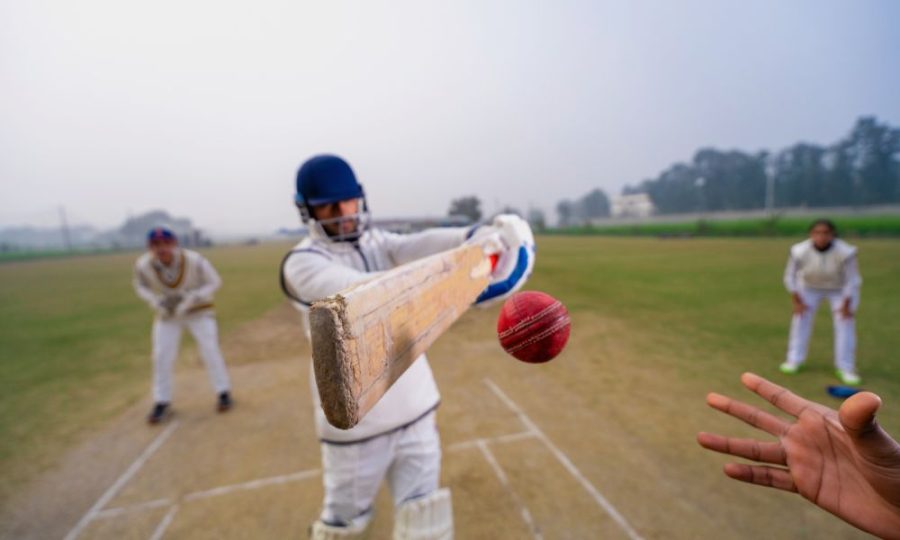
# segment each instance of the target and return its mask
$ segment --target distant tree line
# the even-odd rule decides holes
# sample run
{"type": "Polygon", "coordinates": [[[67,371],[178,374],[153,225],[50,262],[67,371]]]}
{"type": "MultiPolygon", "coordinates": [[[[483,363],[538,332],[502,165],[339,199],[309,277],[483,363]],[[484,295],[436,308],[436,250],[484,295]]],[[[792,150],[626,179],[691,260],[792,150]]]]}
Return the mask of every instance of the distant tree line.
{"type": "MultiPolygon", "coordinates": [[[[465,217],[469,223],[476,223],[482,220],[483,216],[481,208],[481,202],[479,198],[475,196],[464,196],[452,200],[448,212],[448,216],[453,217],[465,217]]],[[[531,225],[534,230],[539,232],[546,229],[546,219],[544,214],[540,209],[534,208],[530,208],[525,214],[516,208],[507,205],[486,218],[486,220],[492,219],[493,215],[502,214],[515,214],[527,220],[531,225]]]]}
{"type": "Polygon", "coordinates": [[[593,219],[607,217],[610,215],[610,203],[608,198],[604,191],[600,189],[594,189],[578,199],[574,200],[562,200],[557,204],[556,209],[559,222],[559,226],[570,226],[584,224],[589,222],[593,219]]]}
{"type": "Polygon", "coordinates": [[[465,196],[452,200],[448,212],[448,216],[462,216],[468,218],[471,223],[477,223],[482,218],[481,203],[479,198],[475,196],[465,196]]]}
{"type": "Polygon", "coordinates": [[[147,232],[154,227],[166,226],[176,234],[183,245],[195,247],[212,245],[212,241],[187,218],[174,217],[162,210],[152,210],[137,216],[129,217],[118,229],[102,230],[86,225],[77,225],[70,227],[18,227],[0,228],[0,252],[36,249],[105,249],[136,248],[145,246],[147,232]]]}
{"type": "Polygon", "coordinates": [[[751,154],[736,150],[724,151],[709,148],[698,150],[691,163],[675,163],[654,179],[648,179],[635,186],[626,186],[622,194],[647,193],[660,214],[765,208],[766,204],[766,184],[770,174],[773,182],[772,198],[774,207],[817,207],[900,203],[900,129],[879,122],[873,117],[861,117],[846,137],[829,146],[799,143],[774,154],[763,152],[751,154]]]}
{"type": "MultiPolygon", "coordinates": [[[[774,208],[848,206],[900,203],[900,129],[878,121],[875,117],[860,117],[847,136],[828,146],[798,143],[776,153],[765,152],[749,153],[738,150],[723,151],[711,147],[698,150],[690,163],[675,163],[656,177],[624,188],[623,195],[647,193],[659,214],[687,213],[766,208],[768,196],[774,208]],[[767,194],[767,185],[771,179],[772,192],[767,194]]],[[[563,199],[556,204],[558,224],[563,227],[581,225],[610,215],[610,201],[602,189],[594,189],[577,199],[563,199]]],[[[475,196],[466,196],[452,200],[448,214],[452,216],[466,216],[473,224],[483,218],[480,200],[475,196]]],[[[523,215],[538,231],[546,227],[545,215],[539,210],[530,208],[526,214],[506,207],[504,211],[523,215]]]]}

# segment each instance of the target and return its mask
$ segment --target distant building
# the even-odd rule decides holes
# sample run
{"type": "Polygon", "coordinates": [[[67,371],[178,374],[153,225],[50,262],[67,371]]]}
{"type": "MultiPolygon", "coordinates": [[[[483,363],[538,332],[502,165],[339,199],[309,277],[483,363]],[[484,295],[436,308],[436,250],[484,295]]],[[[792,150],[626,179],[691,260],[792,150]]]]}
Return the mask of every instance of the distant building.
{"type": "Polygon", "coordinates": [[[615,218],[644,218],[652,216],[655,212],[655,206],[647,193],[638,193],[613,197],[611,207],[611,215],[615,218]]]}

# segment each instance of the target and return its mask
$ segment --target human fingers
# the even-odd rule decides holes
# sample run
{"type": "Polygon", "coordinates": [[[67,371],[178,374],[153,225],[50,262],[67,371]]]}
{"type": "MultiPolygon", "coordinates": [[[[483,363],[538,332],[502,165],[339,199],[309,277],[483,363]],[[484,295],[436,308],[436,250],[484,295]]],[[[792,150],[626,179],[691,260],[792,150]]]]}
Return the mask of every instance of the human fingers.
{"type": "Polygon", "coordinates": [[[741,382],[749,389],[768,401],[777,408],[793,416],[797,417],[807,408],[813,403],[800,397],[785,388],[753,373],[748,372],[741,375],[741,382]]]}
{"type": "Polygon", "coordinates": [[[713,408],[730,415],[743,421],[772,435],[779,436],[783,434],[787,431],[788,425],[786,422],[758,408],[716,393],[711,393],[707,395],[707,404],[713,408]]]}
{"type": "Polygon", "coordinates": [[[875,415],[880,408],[882,401],[878,395],[870,392],[859,392],[846,400],[841,406],[839,410],[839,417],[844,428],[849,432],[857,433],[871,430],[875,422],[875,415]]]}
{"type": "Polygon", "coordinates": [[[724,466],[724,473],[728,476],[734,479],[745,482],[783,490],[791,492],[798,492],[797,488],[788,470],[776,467],[760,465],[752,465],[729,463],[724,466]]]}
{"type": "Polygon", "coordinates": [[[702,432],[697,435],[698,443],[705,448],[714,451],[761,462],[780,465],[787,465],[786,456],[783,446],[779,443],[759,441],[752,439],[733,438],[702,432]]]}
{"type": "Polygon", "coordinates": [[[866,461],[875,465],[894,468],[900,467],[900,445],[876,421],[875,416],[882,403],[880,397],[870,392],[861,392],[849,398],[841,405],[839,412],[839,418],[842,426],[849,436],[860,456],[866,461]]]}

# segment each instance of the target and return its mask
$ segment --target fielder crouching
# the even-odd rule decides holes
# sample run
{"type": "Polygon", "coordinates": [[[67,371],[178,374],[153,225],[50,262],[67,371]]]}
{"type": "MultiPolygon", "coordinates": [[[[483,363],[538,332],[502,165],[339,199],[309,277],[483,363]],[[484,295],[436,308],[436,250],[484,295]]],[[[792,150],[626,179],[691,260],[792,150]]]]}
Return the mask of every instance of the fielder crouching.
{"type": "Polygon", "coordinates": [[[810,224],[808,240],[792,245],[784,275],[784,284],[792,299],[793,313],[786,361],[779,367],[784,374],[796,374],[806,359],[816,310],[821,302],[828,302],[832,312],[834,331],[834,359],[836,376],[846,385],[858,385],[862,381],[856,370],[856,339],[855,316],[859,306],[862,281],[857,260],[857,248],[837,238],[837,229],[834,223],[826,219],[819,219],[810,224]]]}
{"type": "MultiPolygon", "coordinates": [[[[364,418],[353,429],[343,430],[330,426],[322,409],[312,369],[311,383],[315,406],[315,421],[322,452],[324,493],[323,510],[311,530],[312,539],[341,539],[362,537],[372,517],[373,502],[383,478],[387,477],[395,505],[394,538],[448,539],[454,536],[450,490],[439,488],[441,449],[434,415],[441,399],[426,356],[422,355],[406,370],[364,418]]],[[[309,226],[310,235],[285,256],[281,270],[281,287],[301,313],[305,335],[310,338],[308,310],[312,303],[368,278],[374,274],[463,244],[475,231],[470,228],[437,228],[406,236],[368,227],[368,211],[363,189],[348,164],[338,156],[324,155],[311,158],[297,172],[295,201],[304,223],[309,226]]],[[[492,225],[478,227],[477,237],[494,233],[505,249],[498,260],[491,285],[479,299],[481,303],[496,301],[516,291],[528,277],[534,264],[534,241],[528,224],[516,216],[499,216],[492,225]]]]}
{"type": "Polygon", "coordinates": [[[221,285],[221,279],[211,263],[197,252],[180,248],[173,232],[161,227],[150,231],[148,235],[148,252],[142,255],[135,263],[133,285],[138,296],[145,301],[156,314],[152,328],[153,358],[153,395],[155,404],[148,418],[148,423],[155,424],[164,420],[171,414],[170,405],[172,397],[172,375],[174,363],[178,353],[182,331],[186,327],[193,335],[217,396],[216,408],[220,413],[232,408],[229,376],[219,347],[217,325],[213,310],[213,294],[221,285]]]}

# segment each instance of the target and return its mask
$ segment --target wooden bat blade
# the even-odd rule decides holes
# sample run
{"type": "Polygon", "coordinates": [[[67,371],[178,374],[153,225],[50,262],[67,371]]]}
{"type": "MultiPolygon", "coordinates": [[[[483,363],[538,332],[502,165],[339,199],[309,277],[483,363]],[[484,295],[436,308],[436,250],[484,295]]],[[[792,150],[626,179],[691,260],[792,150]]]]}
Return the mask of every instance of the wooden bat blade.
{"type": "Polygon", "coordinates": [[[419,355],[463,314],[488,284],[491,267],[482,245],[471,244],[437,254],[393,269],[363,283],[352,286],[313,305],[310,312],[313,360],[317,386],[326,417],[333,426],[343,429],[354,427],[419,355]]]}

